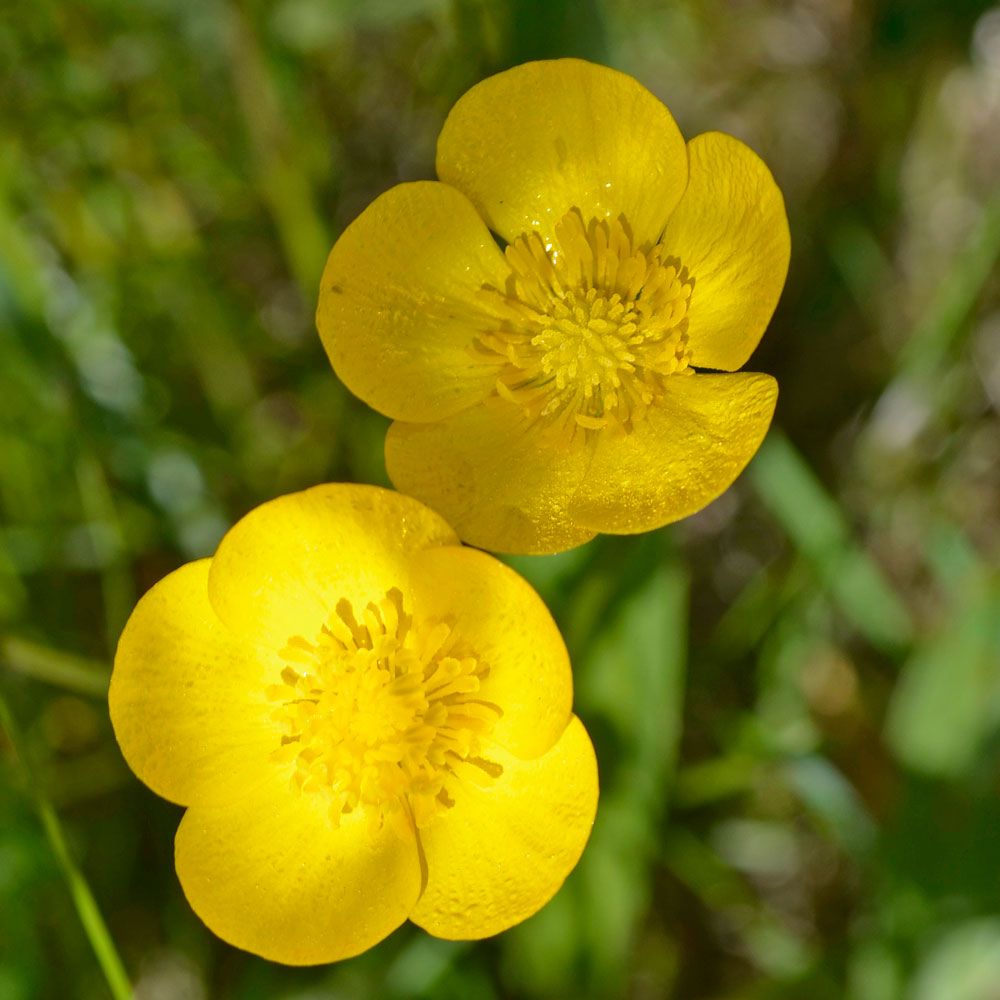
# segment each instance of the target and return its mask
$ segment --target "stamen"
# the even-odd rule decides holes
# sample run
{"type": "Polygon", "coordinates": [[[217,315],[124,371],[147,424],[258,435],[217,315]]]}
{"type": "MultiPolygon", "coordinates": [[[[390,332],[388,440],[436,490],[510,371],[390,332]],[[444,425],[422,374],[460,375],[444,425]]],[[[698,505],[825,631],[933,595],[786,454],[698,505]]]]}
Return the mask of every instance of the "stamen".
{"type": "Polygon", "coordinates": [[[364,806],[377,827],[387,820],[399,831],[424,826],[453,805],[455,795],[472,773],[479,784],[484,773],[494,779],[503,769],[483,756],[487,739],[503,710],[478,696],[490,669],[445,621],[415,622],[405,610],[402,593],[394,588],[381,600],[364,608],[359,621],[349,601],[341,600],[321,628],[315,643],[293,635],[279,655],[287,662],[280,672],[281,683],[268,687],[266,696],[277,705],[272,715],[284,731],[271,759],[293,765],[291,785],[302,793],[326,796],[332,822],[338,826],[342,816],[364,806]]]}
{"type": "Polygon", "coordinates": [[[628,434],[664,390],[667,376],[691,373],[686,316],[695,281],[676,257],[670,257],[662,243],[648,250],[636,245],[625,218],[586,221],[575,207],[556,224],[552,243],[547,246],[538,232],[528,232],[509,244],[505,252],[512,273],[504,289],[485,287],[483,293],[502,322],[479,336],[476,349],[499,364],[495,387],[498,397],[521,409],[528,419],[540,421],[565,443],[579,435],[610,430],[628,434]]]}

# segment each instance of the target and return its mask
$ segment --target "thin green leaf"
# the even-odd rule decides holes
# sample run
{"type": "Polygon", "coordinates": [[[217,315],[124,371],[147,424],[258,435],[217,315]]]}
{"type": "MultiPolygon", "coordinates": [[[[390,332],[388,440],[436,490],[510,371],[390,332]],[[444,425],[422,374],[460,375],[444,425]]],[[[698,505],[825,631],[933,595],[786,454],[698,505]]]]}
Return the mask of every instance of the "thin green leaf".
{"type": "Polygon", "coordinates": [[[874,646],[889,651],[895,651],[911,642],[912,627],[908,611],[886,580],[877,564],[857,543],[839,506],[824,488],[796,448],[780,432],[772,431],[749,469],[750,478],[764,504],[785,530],[793,544],[802,552],[841,611],[874,646]]]}

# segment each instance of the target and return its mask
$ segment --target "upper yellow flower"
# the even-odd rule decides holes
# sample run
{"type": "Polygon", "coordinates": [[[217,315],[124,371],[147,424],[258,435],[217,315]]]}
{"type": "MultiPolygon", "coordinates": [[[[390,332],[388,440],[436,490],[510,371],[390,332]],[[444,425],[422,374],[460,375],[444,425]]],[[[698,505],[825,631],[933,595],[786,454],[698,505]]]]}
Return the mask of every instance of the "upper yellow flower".
{"type": "Polygon", "coordinates": [[[550,552],[580,544],[599,532],[628,533],[651,529],[695,512],[727,488],[754,454],[770,422],[778,389],[766,374],[703,374],[701,368],[733,372],[745,363],[761,337],[783,287],[789,256],[789,236],[782,198],[766,166],[747,146],[721,133],[705,133],[686,144],[668,110],[633,78],[604,67],[570,59],[522,65],[479,83],[454,105],[438,141],[437,171],[442,181],[401,184],[382,195],[349,226],[332,250],[322,279],[317,320],[325,348],[339,376],[354,393],[395,421],[385,442],[388,471],[396,487],[423,500],[445,515],[467,542],[499,551],[550,552]]]}
{"type": "Polygon", "coordinates": [[[444,938],[479,938],[499,932],[535,912],[554,894],[583,851],[597,804],[596,766],[590,740],[571,710],[572,674],[561,637],[539,597],[516,573],[482,552],[462,547],[448,525],[419,502],[372,486],[328,485],[278,499],[252,511],[226,534],[213,558],[188,564],[160,581],[135,608],[119,643],[110,690],[110,715],[129,766],[155,791],[188,807],[176,837],[176,869],[192,907],[216,934],[239,947],[290,965],[327,962],[358,954],[383,938],[407,918],[444,938]]]}

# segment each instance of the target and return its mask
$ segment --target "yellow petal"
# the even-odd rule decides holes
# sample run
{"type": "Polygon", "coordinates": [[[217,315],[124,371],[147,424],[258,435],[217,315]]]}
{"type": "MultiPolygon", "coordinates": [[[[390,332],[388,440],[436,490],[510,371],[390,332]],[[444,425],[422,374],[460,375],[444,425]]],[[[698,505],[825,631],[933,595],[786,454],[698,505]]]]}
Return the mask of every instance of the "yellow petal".
{"type": "Polygon", "coordinates": [[[509,269],[499,248],[469,201],[455,189],[433,181],[398,185],[379,197],[346,229],[331,251],[321,282],[317,319],[320,335],[334,369],[350,390],[374,408],[395,419],[422,421],[440,418],[481,400],[492,388],[497,369],[475,351],[476,332],[496,329],[496,320],[490,318],[481,289],[484,284],[503,289],[509,269]]]}
{"type": "Polygon", "coordinates": [[[650,530],[695,513],[721,494],[732,483],[756,452],[770,424],[777,396],[777,382],[767,374],[739,373],[722,375],[674,376],[667,381],[669,392],[661,404],[653,406],[629,436],[600,436],[588,475],[573,502],[570,513],[580,522],[600,532],[631,533],[650,530]]]}
{"type": "Polygon", "coordinates": [[[390,823],[375,830],[361,811],[344,816],[339,827],[332,827],[323,795],[293,792],[280,768],[263,768],[256,782],[238,787],[214,801],[196,804],[185,815],[176,835],[175,856],[178,875],[191,907],[215,934],[232,944],[270,960],[297,966],[324,963],[356,955],[382,940],[405,920],[421,889],[421,870],[415,838],[403,839],[390,823]]]}
{"type": "Polygon", "coordinates": [[[694,365],[730,371],[740,368],[755,349],[775,309],[788,271],[790,240],[783,199],[767,166],[749,147],[728,135],[712,132],[695,137],[688,145],[691,172],[687,190],[669,221],[661,240],[668,253],[679,257],[695,281],[688,311],[688,330],[694,365]]]}
{"type": "Polygon", "coordinates": [[[433,424],[393,423],[386,438],[386,467],[395,486],[441,512],[465,542],[494,551],[528,553],[549,553],[571,548],[593,537],[596,532],[570,524],[566,511],[569,498],[582,480],[587,458],[581,448],[556,448],[509,402],[495,397],[485,403],[433,424]]]}
{"type": "Polygon", "coordinates": [[[503,713],[493,730],[490,738],[520,757],[536,757],[548,750],[562,734],[570,717],[572,701],[572,672],[563,640],[544,603],[527,582],[507,566],[486,554],[469,548],[450,547],[423,551],[413,559],[414,613],[419,616],[447,618],[454,622],[455,630],[491,668],[476,696],[499,706],[503,713]]]}
{"type": "Polygon", "coordinates": [[[359,615],[369,602],[378,602],[393,586],[408,591],[407,562],[409,555],[425,547],[458,544],[457,536],[439,516],[411,498],[376,487],[348,484],[329,484],[275,499],[251,511],[225,535],[213,560],[209,577],[209,597],[219,616],[236,632],[280,650],[293,635],[312,639],[342,598],[349,600],[359,615]]]}
{"type": "Polygon", "coordinates": [[[437,171],[440,178],[468,195],[492,229],[509,241],[534,228],[549,238],[561,216],[576,206],[586,219],[616,217],[623,212],[638,243],[655,242],[686,186],[687,156],[683,139],[667,108],[633,78],[612,69],[574,59],[526,63],[482,81],[463,96],[450,112],[438,141],[437,171]]]}
{"type": "Polygon", "coordinates": [[[534,914],[555,894],[580,857],[592,827],[598,796],[597,768],[590,739],[579,720],[574,716],[556,745],[544,756],[527,762],[499,751],[489,755],[504,767],[502,776],[480,788],[468,782],[456,795],[454,806],[419,833],[428,871],[425,889],[410,916],[412,920],[430,933],[446,939],[478,939],[498,933],[534,914]]]}
{"type": "Polygon", "coordinates": [[[118,645],[109,693],[110,712],[115,733],[127,762],[140,779],[160,795],[185,805],[220,782],[253,772],[281,740],[269,719],[269,707],[264,696],[268,665],[258,649],[229,632],[209,605],[207,587],[209,559],[184,566],[157,583],[140,601],[128,621],[118,645]]]}

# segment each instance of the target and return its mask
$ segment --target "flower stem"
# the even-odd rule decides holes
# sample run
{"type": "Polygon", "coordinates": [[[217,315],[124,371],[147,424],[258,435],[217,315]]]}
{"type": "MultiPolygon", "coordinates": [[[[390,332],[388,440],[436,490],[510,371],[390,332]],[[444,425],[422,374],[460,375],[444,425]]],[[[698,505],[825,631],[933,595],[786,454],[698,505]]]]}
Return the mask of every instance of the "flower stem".
{"type": "Polygon", "coordinates": [[[16,760],[20,765],[28,789],[52,850],[62,871],[84,930],[90,942],[114,1000],[131,1000],[133,995],[128,976],[87,881],[72,858],[58,815],[44,792],[25,751],[18,725],[0,690],[0,724],[6,732],[16,760]]]}

